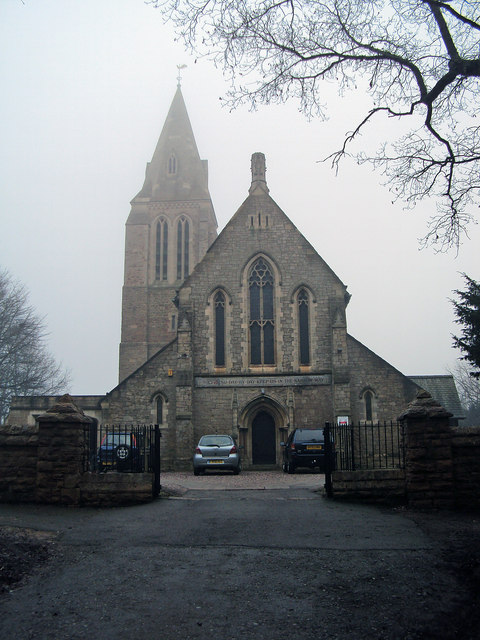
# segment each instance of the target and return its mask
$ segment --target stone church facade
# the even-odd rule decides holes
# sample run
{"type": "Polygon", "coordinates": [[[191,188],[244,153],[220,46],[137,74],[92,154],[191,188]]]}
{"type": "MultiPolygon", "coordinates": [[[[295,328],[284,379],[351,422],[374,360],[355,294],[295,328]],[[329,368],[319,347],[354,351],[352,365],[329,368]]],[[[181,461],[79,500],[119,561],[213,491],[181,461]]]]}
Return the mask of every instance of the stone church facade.
{"type": "Polygon", "coordinates": [[[245,465],[280,465],[282,442],[294,426],[313,426],[347,417],[350,421],[394,419],[416,395],[417,385],[347,334],[346,311],[350,296],[345,286],[270,196],[267,184],[265,156],[258,152],[252,156],[250,185],[246,199],[217,238],[215,214],[208,191],[206,165],[199,156],[180,88],[178,88],[140,193],[133,199],[131,213],[127,221],[119,384],[102,401],[103,419],[109,422],[159,422],[163,431],[162,451],[169,468],[189,466],[194,446],[202,434],[213,432],[233,434],[243,448],[245,465]]]}
{"type": "Polygon", "coordinates": [[[163,469],[190,468],[193,449],[201,435],[212,432],[232,434],[243,448],[244,467],[281,465],[281,443],[295,426],[312,427],[347,419],[351,422],[395,419],[414,397],[420,387],[347,333],[346,310],[350,296],[342,282],[271,197],[267,186],[265,157],[260,152],[252,155],[250,184],[247,197],[219,235],[213,206],[208,189],[207,162],[200,159],[180,87],[178,87],[151,162],[147,166],[144,186],[134,198],[126,225],[125,261],[118,385],[105,396],[89,397],[90,414],[104,423],[159,423],[162,431],[163,469]]]}

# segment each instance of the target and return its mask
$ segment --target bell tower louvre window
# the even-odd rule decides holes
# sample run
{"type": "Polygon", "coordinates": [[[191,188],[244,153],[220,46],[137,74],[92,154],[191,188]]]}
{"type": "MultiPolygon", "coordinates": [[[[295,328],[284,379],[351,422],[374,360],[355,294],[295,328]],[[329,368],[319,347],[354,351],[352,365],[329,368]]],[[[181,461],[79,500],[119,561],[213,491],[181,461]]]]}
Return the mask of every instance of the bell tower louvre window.
{"type": "Polygon", "coordinates": [[[183,215],[178,222],[177,227],[177,279],[181,280],[185,278],[189,275],[189,222],[183,215]]]}
{"type": "Polygon", "coordinates": [[[264,259],[260,257],[251,268],[248,282],[249,290],[249,302],[250,306],[249,315],[250,341],[250,364],[255,365],[275,365],[274,334],[274,308],[273,291],[274,279],[272,271],[264,259]]]}
{"type": "Polygon", "coordinates": [[[174,154],[173,154],[169,157],[168,162],[168,173],[169,175],[173,175],[177,173],[177,162],[176,158],[174,154]]]}
{"type": "Polygon", "coordinates": [[[155,267],[155,280],[167,280],[168,274],[168,225],[166,220],[161,220],[157,223],[156,230],[156,244],[155,267]]]}

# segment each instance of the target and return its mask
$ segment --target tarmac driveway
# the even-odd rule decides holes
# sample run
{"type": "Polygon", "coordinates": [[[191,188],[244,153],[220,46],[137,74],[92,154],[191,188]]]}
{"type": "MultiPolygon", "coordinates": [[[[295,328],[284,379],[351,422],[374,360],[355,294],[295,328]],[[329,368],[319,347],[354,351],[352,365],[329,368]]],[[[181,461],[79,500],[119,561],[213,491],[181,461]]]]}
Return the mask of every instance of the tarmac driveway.
{"type": "Polygon", "coordinates": [[[110,509],[66,509],[43,506],[0,505],[0,526],[27,528],[52,538],[52,559],[16,588],[0,597],[0,638],[74,640],[92,636],[127,639],[145,637],[164,640],[217,637],[234,640],[338,638],[353,639],[478,638],[472,572],[451,557],[460,550],[447,542],[452,534],[462,544],[474,531],[478,548],[478,522],[470,517],[466,519],[409,513],[327,501],[315,491],[321,478],[318,474],[271,474],[270,480],[241,473],[244,482],[255,483],[264,490],[235,486],[236,476],[200,477],[162,474],[162,487],[171,487],[175,496],[137,507],[110,509]],[[272,489],[278,481],[299,484],[272,489]]]}

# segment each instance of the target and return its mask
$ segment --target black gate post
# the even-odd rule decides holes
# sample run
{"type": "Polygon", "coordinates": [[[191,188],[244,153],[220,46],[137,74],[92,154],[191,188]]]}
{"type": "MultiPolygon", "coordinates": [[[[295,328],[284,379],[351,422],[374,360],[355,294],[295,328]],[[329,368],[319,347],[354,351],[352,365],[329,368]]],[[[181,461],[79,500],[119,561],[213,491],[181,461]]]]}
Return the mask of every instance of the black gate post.
{"type": "Polygon", "coordinates": [[[324,433],[325,459],[325,484],[324,486],[327,498],[332,498],[333,496],[332,474],[333,466],[332,454],[333,452],[331,434],[331,425],[329,422],[325,422],[324,433]]]}
{"type": "Polygon", "coordinates": [[[158,497],[160,493],[161,488],[160,477],[161,466],[160,459],[160,439],[161,435],[159,426],[158,424],[154,426],[154,439],[153,472],[153,484],[152,491],[153,497],[158,497]]]}

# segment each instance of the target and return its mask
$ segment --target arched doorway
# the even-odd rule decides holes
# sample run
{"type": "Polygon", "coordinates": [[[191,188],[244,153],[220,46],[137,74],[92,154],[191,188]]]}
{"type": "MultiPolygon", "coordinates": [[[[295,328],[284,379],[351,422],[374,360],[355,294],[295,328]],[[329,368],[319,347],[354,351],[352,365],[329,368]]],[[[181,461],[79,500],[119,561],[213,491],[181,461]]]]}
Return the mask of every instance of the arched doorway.
{"type": "Polygon", "coordinates": [[[259,411],[254,418],[252,422],[252,463],[255,465],[272,465],[276,463],[275,421],[272,415],[265,411],[259,411]]]}

